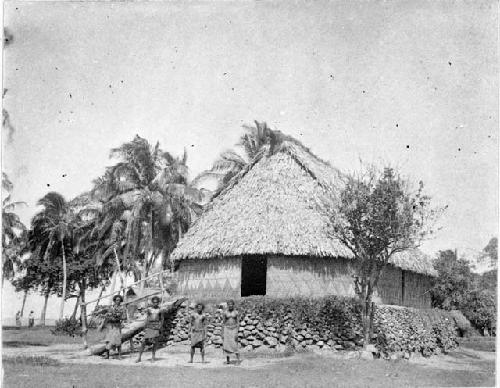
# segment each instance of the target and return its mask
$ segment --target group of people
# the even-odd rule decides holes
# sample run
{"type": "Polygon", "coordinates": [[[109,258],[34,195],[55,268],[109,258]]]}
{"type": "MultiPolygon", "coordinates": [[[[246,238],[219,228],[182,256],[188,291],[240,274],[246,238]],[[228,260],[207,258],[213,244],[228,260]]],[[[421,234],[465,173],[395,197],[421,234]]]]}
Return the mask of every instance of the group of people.
{"type": "MultiPolygon", "coordinates": [[[[122,334],[121,335],[122,322],[127,320],[127,310],[122,304],[124,299],[119,295],[113,296],[113,305],[109,308],[102,310],[103,314],[103,322],[101,328],[107,330],[105,340],[106,346],[104,354],[105,358],[109,359],[111,349],[116,349],[118,358],[121,358],[122,334]]],[[[151,305],[142,310],[146,313],[146,320],[143,340],[141,344],[136,362],[139,363],[147,345],[152,345],[152,361],[156,360],[156,350],[158,349],[162,327],[162,315],[169,313],[171,306],[160,305],[161,299],[157,296],[153,296],[151,300],[151,305]]],[[[235,307],[235,302],[231,300],[227,302],[227,308],[223,314],[223,328],[222,332],[223,342],[223,351],[226,357],[226,365],[231,363],[230,357],[234,355],[238,364],[240,363],[238,338],[239,322],[239,314],[235,307]]],[[[193,359],[195,354],[195,350],[199,348],[203,364],[205,361],[205,345],[207,337],[207,318],[204,313],[205,306],[201,303],[197,303],[194,311],[190,317],[190,340],[191,342],[189,363],[193,363],[193,359]]]]}
{"type": "MultiPolygon", "coordinates": [[[[34,326],[35,317],[34,315],[34,311],[32,310],[28,316],[28,326],[29,328],[33,328],[34,326]]],[[[16,326],[19,330],[20,329],[22,325],[21,320],[22,315],[20,311],[17,311],[15,318],[16,322],[16,326]]]]}

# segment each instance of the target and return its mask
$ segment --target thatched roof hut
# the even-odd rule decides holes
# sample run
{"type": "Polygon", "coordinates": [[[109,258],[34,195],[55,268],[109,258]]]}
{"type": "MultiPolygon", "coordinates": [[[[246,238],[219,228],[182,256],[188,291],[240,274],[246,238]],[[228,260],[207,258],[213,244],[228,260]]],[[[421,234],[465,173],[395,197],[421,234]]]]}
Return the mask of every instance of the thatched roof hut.
{"type": "MultiPolygon", "coordinates": [[[[325,263],[352,260],[352,253],[339,241],[331,236],[330,220],[320,209],[324,196],[339,191],[342,184],[342,176],[341,172],[316,156],[309,150],[297,141],[291,139],[283,142],[273,154],[266,156],[249,166],[231,181],[230,185],[215,198],[201,216],[191,227],[172,254],[172,258],[183,263],[197,261],[196,267],[212,264],[217,260],[227,260],[269,258],[292,258],[325,263]]],[[[430,258],[414,250],[399,254],[392,259],[392,265],[400,270],[423,275],[434,275],[430,258]]],[[[184,271],[189,266],[193,272],[193,265],[184,264],[184,271]]]]}

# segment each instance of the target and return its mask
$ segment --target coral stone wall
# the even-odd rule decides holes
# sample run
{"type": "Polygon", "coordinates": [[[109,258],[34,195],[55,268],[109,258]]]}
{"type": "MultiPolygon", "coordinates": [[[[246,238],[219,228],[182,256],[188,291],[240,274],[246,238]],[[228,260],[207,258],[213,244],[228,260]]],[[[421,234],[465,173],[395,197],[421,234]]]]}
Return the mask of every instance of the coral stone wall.
{"type": "MultiPolygon", "coordinates": [[[[352,298],[330,296],[317,299],[252,297],[238,299],[236,303],[240,316],[239,340],[242,350],[251,351],[262,349],[284,350],[288,348],[311,349],[319,349],[335,351],[360,349],[363,344],[359,302],[352,298]]],[[[374,331],[372,339],[382,356],[388,357],[396,353],[408,355],[416,352],[425,356],[449,350],[456,346],[457,324],[451,313],[440,310],[424,310],[395,306],[378,306],[374,318],[374,331]]],[[[189,318],[195,303],[190,306],[180,309],[172,322],[166,345],[177,343],[189,344],[189,318]]],[[[208,320],[207,333],[207,346],[222,347],[222,305],[215,303],[207,303],[206,314],[208,320]]]]}

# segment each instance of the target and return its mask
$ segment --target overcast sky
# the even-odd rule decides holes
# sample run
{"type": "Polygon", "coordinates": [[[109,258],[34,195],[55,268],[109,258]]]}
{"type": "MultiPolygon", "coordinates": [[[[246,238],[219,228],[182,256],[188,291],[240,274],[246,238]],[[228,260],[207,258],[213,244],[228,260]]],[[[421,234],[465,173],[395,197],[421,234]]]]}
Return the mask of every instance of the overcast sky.
{"type": "Polygon", "coordinates": [[[497,6],[495,1],[403,1],[264,2],[119,2],[5,2],[4,21],[14,40],[5,48],[3,82],[7,92],[4,99],[14,130],[10,144],[3,130],[3,170],[9,174],[15,185],[14,199],[28,201],[29,207],[20,213],[27,223],[35,211],[35,202],[49,190],[57,190],[69,198],[89,189],[91,180],[104,172],[110,149],[139,134],[177,155],[187,146],[192,177],[209,166],[219,152],[233,145],[241,132],[241,125],[257,119],[298,138],[315,153],[345,171],[357,167],[359,158],[367,162],[392,163],[417,182],[422,179],[437,205],[449,205],[438,237],[423,247],[429,253],[448,248],[482,249],[498,229],[498,133],[497,6]]]}

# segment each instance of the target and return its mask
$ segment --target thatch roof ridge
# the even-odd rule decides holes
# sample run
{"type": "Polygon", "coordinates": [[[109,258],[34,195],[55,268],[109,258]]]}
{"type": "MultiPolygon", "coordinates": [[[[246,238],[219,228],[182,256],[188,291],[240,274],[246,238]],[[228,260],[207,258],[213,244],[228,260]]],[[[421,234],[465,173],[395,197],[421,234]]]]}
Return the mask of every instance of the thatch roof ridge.
{"type": "MultiPolygon", "coordinates": [[[[353,258],[352,253],[341,243],[330,235],[330,220],[318,208],[317,203],[327,194],[338,192],[343,184],[344,176],[340,171],[318,157],[297,140],[288,137],[271,153],[266,153],[259,159],[254,161],[230,181],[229,185],[213,200],[180,241],[171,256],[172,260],[248,255],[276,255],[353,258]]],[[[406,254],[396,255],[392,261],[397,266],[407,270],[429,274],[433,273],[432,266],[413,252],[411,257],[406,254]]]]}

